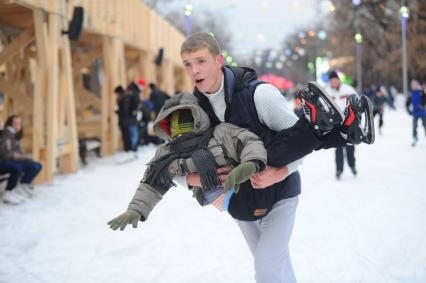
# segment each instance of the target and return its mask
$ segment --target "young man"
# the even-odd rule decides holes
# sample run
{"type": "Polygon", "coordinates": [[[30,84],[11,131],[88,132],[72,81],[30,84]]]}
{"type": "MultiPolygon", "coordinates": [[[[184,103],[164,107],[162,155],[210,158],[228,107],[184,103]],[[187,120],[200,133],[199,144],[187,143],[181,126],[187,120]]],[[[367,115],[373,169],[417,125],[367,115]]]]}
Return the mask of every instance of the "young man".
{"type": "MultiPolygon", "coordinates": [[[[223,186],[225,190],[239,187],[238,193],[233,194],[229,201],[228,211],[237,221],[255,257],[256,275],[257,282],[295,282],[288,251],[288,242],[290,237],[300,190],[300,178],[294,165],[285,166],[316,149],[347,143],[338,130],[343,130],[348,137],[360,135],[358,114],[363,112],[355,107],[347,117],[352,121],[342,126],[343,116],[326,94],[314,83],[308,84],[308,88],[299,93],[305,107],[306,118],[298,120],[287,107],[286,101],[276,89],[269,85],[257,83],[255,75],[250,69],[222,69],[223,58],[219,53],[217,42],[207,34],[198,34],[189,38],[182,47],[182,56],[188,73],[195,83],[197,99],[191,95],[179,95],[167,101],[156,121],[156,131],[164,138],[170,141],[172,137],[183,134],[158,150],[127,211],[108,223],[112,229],[123,229],[131,222],[135,228],[139,220],[145,220],[153,208],[172,185],[172,176],[200,172],[202,174],[192,174],[188,179],[200,203],[205,204],[218,199],[211,193],[218,185],[216,176],[212,179],[205,176],[212,176],[211,169],[215,170],[217,166],[229,165],[229,161],[242,162],[227,175],[221,176],[220,180],[226,179],[223,186]],[[185,131],[173,131],[174,110],[190,109],[194,118],[192,123],[195,134],[199,134],[201,127],[206,121],[214,127],[214,133],[207,147],[214,156],[215,162],[198,162],[208,158],[193,154],[200,148],[183,146],[193,144],[193,137],[185,131]],[[253,150],[260,141],[254,133],[258,134],[266,147],[253,150]],[[262,90],[261,95],[271,96],[270,100],[258,99],[257,90],[262,90]],[[245,142],[242,136],[256,136],[251,142],[245,142]],[[202,97],[215,99],[219,97],[215,105],[202,97]],[[202,112],[207,119],[194,119],[202,112]],[[265,166],[265,152],[267,153],[269,166],[265,166]],[[207,94],[215,89],[219,91],[215,94],[207,94]],[[234,72],[240,75],[236,82],[234,72]],[[224,84],[227,89],[225,98],[224,84]],[[221,123],[225,120],[232,123],[221,123]],[[250,83],[256,84],[254,89],[250,83]],[[252,182],[244,182],[250,178],[252,182]],[[200,90],[206,93],[201,95],[200,90]]],[[[217,172],[226,174],[228,167],[223,167],[217,172]]],[[[206,138],[203,143],[194,143],[204,149],[206,138]]],[[[201,131],[203,137],[210,137],[201,131]]]]}
{"type": "MultiPolygon", "coordinates": [[[[195,84],[194,92],[200,105],[207,113],[213,126],[225,122],[248,129],[259,136],[264,143],[268,153],[268,166],[262,171],[250,178],[250,182],[241,183],[239,192],[231,198],[228,211],[236,220],[254,257],[256,283],[296,282],[291,262],[288,245],[292,231],[301,187],[299,174],[296,169],[301,162],[300,158],[316,149],[336,146],[335,141],[340,139],[340,144],[365,142],[370,143],[374,142],[374,130],[371,119],[361,130],[359,116],[364,114],[370,119],[371,104],[366,97],[351,100],[344,122],[339,129],[332,128],[325,131],[314,132],[303,121],[298,119],[291,111],[286,100],[275,87],[256,81],[257,77],[253,69],[224,66],[224,60],[217,41],[207,33],[198,33],[189,37],[181,46],[181,55],[186,72],[195,84]]],[[[301,94],[302,102],[305,108],[307,118],[318,126],[328,121],[316,115],[320,109],[312,102],[318,102],[317,96],[307,94],[316,92],[316,87],[312,87],[301,94]]],[[[200,178],[196,173],[187,177],[188,185],[200,186],[200,178]]],[[[331,109],[333,101],[321,101],[322,107],[331,109]]],[[[224,175],[227,170],[220,170],[224,175]]],[[[338,118],[338,114],[331,117],[338,118]]]]}

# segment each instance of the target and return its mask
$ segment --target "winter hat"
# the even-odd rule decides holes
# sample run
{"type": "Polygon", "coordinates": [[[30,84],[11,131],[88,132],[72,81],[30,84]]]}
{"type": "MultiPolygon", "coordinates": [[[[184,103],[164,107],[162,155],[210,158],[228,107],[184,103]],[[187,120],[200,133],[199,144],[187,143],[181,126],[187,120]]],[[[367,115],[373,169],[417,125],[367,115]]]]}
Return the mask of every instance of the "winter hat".
{"type": "Polygon", "coordinates": [[[170,134],[171,138],[174,138],[182,134],[192,132],[193,128],[194,119],[190,110],[185,109],[181,109],[181,110],[176,111],[171,114],[170,123],[170,134]]]}
{"type": "Polygon", "coordinates": [[[334,78],[340,79],[338,73],[334,70],[333,70],[329,72],[328,76],[330,80],[334,78]]]}
{"type": "Polygon", "coordinates": [[[128,90],[132,92],[136,92],[138,93],[140,92],[140,88],[139,87],[135,82],[131,82],[127,87],[128,90]]]}
{"type": "Polygon", "coordinates": [[[146,85],[146,81],[145,80],[141,78],[141,80],[140,78],[137,82],[140,86],[145,87],[146,85]]]}

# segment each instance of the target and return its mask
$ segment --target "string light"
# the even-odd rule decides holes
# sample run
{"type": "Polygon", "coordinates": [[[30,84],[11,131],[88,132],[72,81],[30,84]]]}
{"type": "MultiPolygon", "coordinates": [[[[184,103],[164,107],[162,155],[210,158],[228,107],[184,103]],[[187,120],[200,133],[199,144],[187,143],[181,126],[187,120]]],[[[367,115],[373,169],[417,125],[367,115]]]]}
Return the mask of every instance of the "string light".
{"type": "Polygon", "coordinates": [[[409,17],[409,10],[406,6],[401,6],[400,11],[400,12],[402,16],[402,17],[407,18],[409,17]]]}
{"type": "Polygon", "coordinates": [[[360,33],[356,33],[354,37],[356,42],[358,43],[362,43],[363,42],[363,38],[361,34],[360,33]]]}

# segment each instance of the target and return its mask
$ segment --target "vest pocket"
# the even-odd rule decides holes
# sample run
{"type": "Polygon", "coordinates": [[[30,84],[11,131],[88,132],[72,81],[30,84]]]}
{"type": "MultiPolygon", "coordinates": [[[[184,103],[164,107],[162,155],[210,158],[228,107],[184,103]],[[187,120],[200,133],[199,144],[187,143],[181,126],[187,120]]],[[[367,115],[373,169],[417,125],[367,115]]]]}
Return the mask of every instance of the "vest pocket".
{"type": "Polygon", "coordinates": [[[277,200],[276,195],[276,188],[274,187],[269,188],[265,189],[253,189],[250,184],[250,180],[240,185],[240,189],[238,194],[234,194],[230,201],[230,205],[228,210],[231,216],[239,220],[246,221],[253,221],[261,218],[267,215],[270,211],[277,200]]]}

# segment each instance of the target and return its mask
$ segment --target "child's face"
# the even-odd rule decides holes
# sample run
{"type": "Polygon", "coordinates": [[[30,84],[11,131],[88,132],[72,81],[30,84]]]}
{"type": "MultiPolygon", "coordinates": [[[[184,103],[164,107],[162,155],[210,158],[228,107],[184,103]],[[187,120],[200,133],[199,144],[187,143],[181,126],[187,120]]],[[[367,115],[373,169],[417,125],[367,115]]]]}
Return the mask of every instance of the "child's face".
{"type": "Polygon", "coordinates": [[[173,112],[170,116],[169,124],[170,130],[170,137],[173,139],[180,136],[185,134],[190,133],[193,131],[194,120],[190,111],[188,109],[187,111],[183,110],[173,112]]]}
{"type": "Polygon", "coordinates": [[[215,56],[211,54],[207,48],[203,48],[191,53],[182,53],[182,59],[186,72],[191,79],[195,84],[198,90],[204,93],[214,93],[218,91],[221,85],[222,77],[222,73],[221,69],[224,63],[224,59],[222,54],[215,56]]]}

